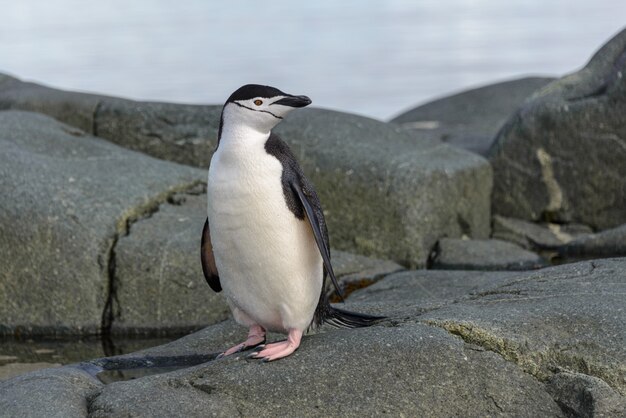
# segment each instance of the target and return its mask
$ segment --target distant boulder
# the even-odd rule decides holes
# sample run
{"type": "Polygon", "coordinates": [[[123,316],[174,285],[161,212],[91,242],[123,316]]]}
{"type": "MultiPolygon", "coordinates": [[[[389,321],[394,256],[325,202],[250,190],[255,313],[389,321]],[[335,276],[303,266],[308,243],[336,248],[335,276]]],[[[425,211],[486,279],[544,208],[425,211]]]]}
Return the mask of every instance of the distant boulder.
{"type": "Polygon", "coordinates": [[[399,124],[402,128],[417,136],[438,139],[451,145],[484,155],[486,155],[499,130],[510,116],[532,93],[550,83],[555,78],[539,77],[527,77],[501,82],[472,89],[431,101],[403,113],[390,121],[399,124]]]}

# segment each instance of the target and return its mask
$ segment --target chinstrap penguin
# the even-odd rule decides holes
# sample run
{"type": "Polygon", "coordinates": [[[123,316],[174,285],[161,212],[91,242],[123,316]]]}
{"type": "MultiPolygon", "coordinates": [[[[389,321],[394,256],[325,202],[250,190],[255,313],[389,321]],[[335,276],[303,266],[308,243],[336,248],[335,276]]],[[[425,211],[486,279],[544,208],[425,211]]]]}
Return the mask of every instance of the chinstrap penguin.
{"type": "Polygon", "coordinates": [[[343,327],[359,327],[371,325],[382,318],[338,309],[331,306],[324,291],[325,278],[329,275],[337,291],[341,293],[330,262],[329,238],[320,202],[311,182],[305,177],[291,150],[272,130],[292,110],[310,105],[309,97],[289,95],[273,87],[252,84],[241,87],[230,96],[223,107],[218,136],[218,145],[210,163],[207,188],[208,200],[207,220],[202,231],[201,256],[203,271],[209,285],[216,293],[223,290],[236,322],[250,329],[246,341],[228,349],[221,355],[227,355],[260,346],[260,351],[253,353],[252,357],[272,361],[289,355],[298,348],[303,334],[308,328],[326,323],[343,327]],[[264,346],[266,331],[287,333],[287,340],[264,346]]]}

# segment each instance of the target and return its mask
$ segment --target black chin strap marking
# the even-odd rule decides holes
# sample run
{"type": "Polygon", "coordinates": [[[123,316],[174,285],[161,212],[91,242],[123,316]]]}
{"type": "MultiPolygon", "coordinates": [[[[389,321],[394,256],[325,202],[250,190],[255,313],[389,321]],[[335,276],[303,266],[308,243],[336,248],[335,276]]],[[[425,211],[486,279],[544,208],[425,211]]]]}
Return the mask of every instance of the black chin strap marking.
{"type": "Polygon", "coordinates": [[[271,112],[264,110],[259,110],[251,108],[247,106],[241,104],[237,102],[231,102],[239,106],[253,111],[267,113],[278,119],[284,119],[281,117],[276,115],[271,112]]]}

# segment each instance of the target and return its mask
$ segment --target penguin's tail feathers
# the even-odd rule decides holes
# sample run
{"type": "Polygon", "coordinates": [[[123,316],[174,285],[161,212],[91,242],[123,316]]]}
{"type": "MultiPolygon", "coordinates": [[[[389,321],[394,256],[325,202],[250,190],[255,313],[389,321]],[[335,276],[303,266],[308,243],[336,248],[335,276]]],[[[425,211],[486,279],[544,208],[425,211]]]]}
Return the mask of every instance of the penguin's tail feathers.
{"type": "Polygon", "coordinates": [[[386,317],[353,312],[329,306],[329,308],[324,318],[323,322],[338,328],[357,328],[370,326],[386,318],[386,317]]]}

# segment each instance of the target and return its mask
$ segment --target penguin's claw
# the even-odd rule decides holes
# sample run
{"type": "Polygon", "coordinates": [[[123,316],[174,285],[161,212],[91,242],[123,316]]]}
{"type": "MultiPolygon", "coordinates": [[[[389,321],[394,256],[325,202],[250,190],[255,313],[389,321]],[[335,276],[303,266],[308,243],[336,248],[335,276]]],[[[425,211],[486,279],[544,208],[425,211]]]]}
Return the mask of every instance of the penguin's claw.
{"type": "Polygon", "coordinates": [[[218,359],[237,353],[250,349],[255,348],[259,346],[264,344],[266,340],[265,335],[265,330],[259,326],[254,326],[250,328],[247,340],[230,348],[216,357],[218,359]]]}
{"type": "Polygon", "coordinates": [[[288,339],[283,341],[266,345],[264,349],[258,352],[252,353],[249,357],[260,359],[264,362],[268,362],[285,357],[291,354],[299,347],[302,335],[302,331],[293,329],[289,331],[288,339]]]}

